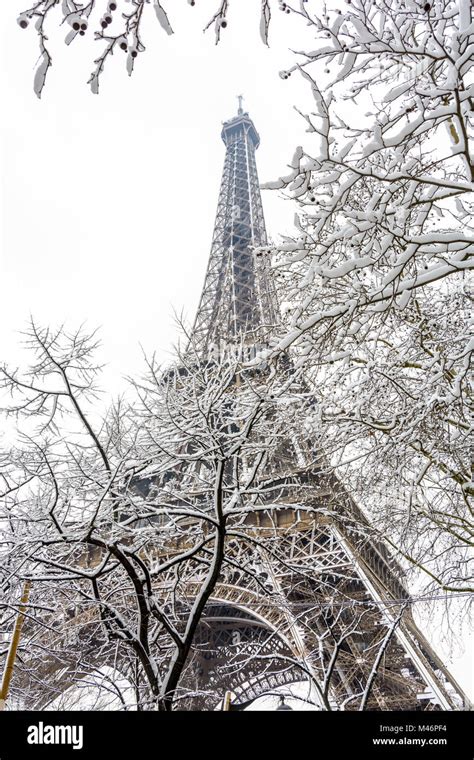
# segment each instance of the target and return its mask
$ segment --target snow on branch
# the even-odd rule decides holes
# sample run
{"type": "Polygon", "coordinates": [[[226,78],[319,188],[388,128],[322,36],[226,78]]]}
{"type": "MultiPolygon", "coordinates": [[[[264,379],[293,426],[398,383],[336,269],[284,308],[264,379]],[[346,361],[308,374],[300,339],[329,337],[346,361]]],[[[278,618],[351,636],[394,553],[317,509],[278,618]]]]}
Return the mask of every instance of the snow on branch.
{"type": "MultiPolygon", "coordinates": [[[[53,61],[47,44],[48,38],[46,30],[64,26],[67,31],[64,40],[66,45],[79,42],[81,37],[92,35],[94,40],[101,45],[101,52],[94,61],[96,65],[88,81],[94,95],[99,93],[100,78],[107,62],[116,52],[125,58],[125,67],[130,76],[133,72],[137,57],[146,50],[143,39],[152,11],[162,29],[170,36],[174,33],[171,23],[172,3],[167,3],[163,0],[90,0],[84,3],[73,0],[38,0],[32,6],[22,11],[17,20],[20,28],[25,30],[32,24],[37,32],[40,51],[40,56],[34,79],[34,92],[40,99],[53,61]]],[[[214,27],[216,45],[221,40],[221,33],[228,25],[228,13],[231,0],[220,0],[218,7],[205,26],[205,30],[214,27]]],[[[263,43],[268,45],[268,33],[271,16],[271,0],[260,0],[260,35],[263,43]]],[[[195,0],[188,0],[189,6],[195,6],[195,0]]]]}

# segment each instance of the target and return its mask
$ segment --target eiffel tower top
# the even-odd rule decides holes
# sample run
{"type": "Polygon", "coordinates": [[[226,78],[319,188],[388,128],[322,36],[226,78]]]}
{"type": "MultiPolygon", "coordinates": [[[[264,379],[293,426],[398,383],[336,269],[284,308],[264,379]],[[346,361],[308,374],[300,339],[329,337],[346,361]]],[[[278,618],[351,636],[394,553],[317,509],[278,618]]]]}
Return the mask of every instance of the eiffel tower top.
{"type": "Polygon", "coordinates": [[[250,115],[242,109],[242,96],[238,96],[239,104],[237,115],[223,123],[221,135],[226,147],[226,151],[208,267],[192,334],[193,346],[204,360],[232,349],[233,356],[245,346],[245,358],[249,358],[266,346],[266,336],[278,320],[278,307],[273,279],[267,255],[260,255],[258,249],[268,244],[255,157],[255,151],[261,141],[250,115]]]}
{"type": "Polygon", "coordinates": [[[247,133],[248,137],[253,144],[254,148],[257,149],[260,143],[260,138],[251,119],[250,118],[248,112],[244,112],[242,107],[243,95],[238,96],[239,105],[237,115],[231,119],[223,123],[223,127],[221,135],[226,146],[235,139],[238,139],[242,132],[247,133]]]}

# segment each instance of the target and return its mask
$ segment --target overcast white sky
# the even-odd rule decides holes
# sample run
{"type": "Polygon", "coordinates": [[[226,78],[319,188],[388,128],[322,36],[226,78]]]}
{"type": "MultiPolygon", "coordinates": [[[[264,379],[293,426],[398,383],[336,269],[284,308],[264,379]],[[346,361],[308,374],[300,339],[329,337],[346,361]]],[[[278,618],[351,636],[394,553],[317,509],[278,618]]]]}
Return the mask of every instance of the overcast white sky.
{"type": "MultiPolygon", "coordinates": [[[[148,51],[139,57],[131,80],[125,72],[125,56],[115,55],[107,64],[99,96],[92,95],[86,83],[100,45],[87,36],[76,39],[69,49],[63,44],[64,26],[59,35],[51,29],[51,45],[54,61],[41,102],[32,92],[33,72],[38,55],[34,29],[21,30],[16,23],[17,14],[27,6],[18,0],[11,0],[0,7],[2,94],[2,221],[0,325],[0,359],[19,363],[18,335],[31,313],[40,323],[100,326],[103,345],[100,360],[107,363],[103,384],[114,395],[124,388],[123,377],[141,369],[140,342],[148,351],[155,350],[166,360],[177,335],[172,309],[193,318],[202,286],[208,257],[224,155],[220,134],[221,122],[235,114],[240,92],[262,138],[257,158],[261,182],[283,174],[297,144],[312,148],[303,120],[292,107],[311,108],[306,85],[296,75],[285,81],[277,75],[294,59],[288,47],[304,47],[302,23],[276,10],[273,14],[269,50],[260,42],[258,0],[235,0],[230,5],[229,24],[216,48],[212,29],[203,36],[202,29],[218,0],[198,2],[193,9],[183,0],[165,3],[176,35],[168,37],[157,23],[151,7],[144,41],[148,51]]],[[[291,229],[295,207],[269,190],[262,195],[268,231],[273,236],[291,229]]],[[[451,670],[465,688],[472,692],[472,659],[457,652],[451,670]]]]}

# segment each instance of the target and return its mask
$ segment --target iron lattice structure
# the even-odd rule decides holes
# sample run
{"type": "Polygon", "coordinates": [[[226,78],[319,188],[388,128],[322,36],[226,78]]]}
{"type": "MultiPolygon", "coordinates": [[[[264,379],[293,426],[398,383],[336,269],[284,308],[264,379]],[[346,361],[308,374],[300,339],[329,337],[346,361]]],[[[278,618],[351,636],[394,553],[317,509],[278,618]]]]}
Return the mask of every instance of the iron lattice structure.
{"type": "Polygon", "coordinates": [[[250,347],[257,350],[265,345],[267,336],[277,322],[278,307],[274,285],[266,257],[258,254],[255,249],[267,245],[267,239],[256,164],[255,152],[259,144],[259,136],[248,114],[239,108],[238,115],[223,124],[222,138],[226,146],[226,153],[211,249],[205,281],[193,329],[193,345],[202,358],[210,358],[227,350],[231,346],[237,351],[242,341],[249,353],[250,347]]]}

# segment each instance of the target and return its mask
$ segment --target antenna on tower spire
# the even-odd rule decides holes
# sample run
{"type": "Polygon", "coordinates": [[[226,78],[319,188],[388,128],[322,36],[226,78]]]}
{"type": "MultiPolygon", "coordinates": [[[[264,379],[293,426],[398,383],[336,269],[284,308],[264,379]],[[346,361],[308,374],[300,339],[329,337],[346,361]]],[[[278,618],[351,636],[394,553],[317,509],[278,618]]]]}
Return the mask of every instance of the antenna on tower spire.
{"type": "Polygon", "coordinates": [[[238,95],[240,96],[237,96],[239,102],[238,115],[242,115],[243,113],[242,103],[243,99],[243,95],[238,95]]]}

